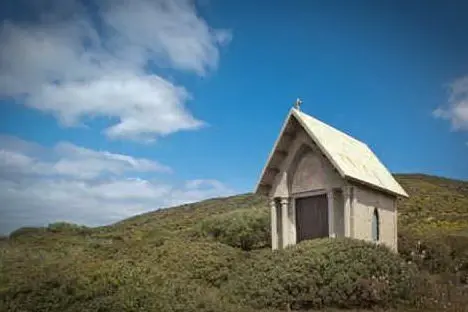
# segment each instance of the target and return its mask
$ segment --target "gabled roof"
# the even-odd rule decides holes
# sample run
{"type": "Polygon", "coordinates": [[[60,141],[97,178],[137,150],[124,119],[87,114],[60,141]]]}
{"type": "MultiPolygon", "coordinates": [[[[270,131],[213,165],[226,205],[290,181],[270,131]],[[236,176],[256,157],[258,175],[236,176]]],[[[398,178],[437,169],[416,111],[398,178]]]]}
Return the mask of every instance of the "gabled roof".
{"type": "Polygon", "coordinates": [[[319,148],[338,172],[342,178],[362,183],[379,190],[399,196],[408,197],[405,191],[395,179],[393,176],[366,144],[294,108],[292,108],[287,117],[280,134],[271,152],[256,188],[256,192],[259,192],[260,187],[266,178],[266,174],[279,143],[283,136],[286,128],[290,122],[292,118],[296,119],[313,141],[319,148]]]}

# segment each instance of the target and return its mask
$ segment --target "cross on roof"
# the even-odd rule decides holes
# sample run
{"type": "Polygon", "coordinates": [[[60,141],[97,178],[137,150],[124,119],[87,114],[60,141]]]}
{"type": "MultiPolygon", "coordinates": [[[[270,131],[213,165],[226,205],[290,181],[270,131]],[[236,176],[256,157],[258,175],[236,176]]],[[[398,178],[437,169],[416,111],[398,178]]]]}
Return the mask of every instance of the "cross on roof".
{"type": "Polygon", "coordinates": [[[300,105],[302,104],[302,100],[299,98],[298,97],[294,105],[294,107],[298,110],[300,110],[300,105]]]}

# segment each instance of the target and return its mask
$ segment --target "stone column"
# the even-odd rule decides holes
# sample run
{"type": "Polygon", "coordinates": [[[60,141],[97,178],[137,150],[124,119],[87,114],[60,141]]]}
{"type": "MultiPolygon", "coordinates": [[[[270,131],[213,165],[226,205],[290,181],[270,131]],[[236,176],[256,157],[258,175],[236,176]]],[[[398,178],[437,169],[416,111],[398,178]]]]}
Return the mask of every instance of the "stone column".
{"type": "Polygon", "coordinates": [[[289,234],[288,236],[289,230],[289,219],[288,221],[289,214],[288,216],[289,208],[289,198],[285,197],[284,197],[282,198],[281,199],[281,206],[282,212],[281,214],[282,218],[281,223],[282,221],[282,242],[283,246],[282,247],[284,248],[289,245],[289,234]]]}
{"type": "Polygon", "coordinates": [[[334,198],[334,194],[332,189],[331,189],[327,191],[328,207],[328,221],[329,237],[336,237],[335,226],[335,219],[334,198]]]}
{"type": "Polygon", "coordinates": [[[351,211],[352,197],[351,199],[352,188],[349,186],[345,186],[344,188],[343,186],[344,207],[344,236],[347,237],[351,237],[351,211]]]}
{"type": "Polygon", "coordinates": [[[290,235],[289,244],[294,245],[297,243],[296,240],[297,236],[296,231],[297,226],[296,221],[296,212],[295,201],[292,197],[289,203],[290,217],[290,235]]]}
{"type": "Polygon", "coordinates": [[[273,250],[278,249],[278,240],[277,213],[277,203],[275,199],[271,197],[270,201],[270,205],[271,223],[271,245],[273,250]]]}

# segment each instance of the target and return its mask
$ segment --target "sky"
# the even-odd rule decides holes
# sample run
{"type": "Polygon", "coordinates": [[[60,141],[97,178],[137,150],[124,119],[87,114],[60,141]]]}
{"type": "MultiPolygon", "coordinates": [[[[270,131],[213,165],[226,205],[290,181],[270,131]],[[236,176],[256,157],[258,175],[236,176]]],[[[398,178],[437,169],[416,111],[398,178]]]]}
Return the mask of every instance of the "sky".
{"type": "Polygon", "coordinates": [[[465,1],[324,1],[122,0],[6,0],[0,2],[0,234],[6,234],[21,226],[40,226],[59,221],[72,222],[92,226],[109,224],[133,215],[179,204],[252,191],[287,114],[298,96],[303,100],[303,111],[367,143],[392,173],[421,173],[468,180],[468,5],[465,1]]]}

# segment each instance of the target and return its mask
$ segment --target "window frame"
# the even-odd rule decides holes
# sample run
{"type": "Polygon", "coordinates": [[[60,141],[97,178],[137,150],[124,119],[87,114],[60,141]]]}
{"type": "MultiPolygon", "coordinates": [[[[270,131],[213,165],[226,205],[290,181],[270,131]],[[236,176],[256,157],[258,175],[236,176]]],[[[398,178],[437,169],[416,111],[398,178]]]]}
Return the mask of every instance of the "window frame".
{"type": "Polygon", "coordinates": [[[380,242],[380,216],[379,211],[377,207],[374,207],[372,214],[371,225],[371,237],[372,241],[376,243],[380,242]],[[374,229],[375,227],[375,232],[374,234],[374,229]],[[375,222],[375,226],[374,227],[374,222],[375,222]]]}

